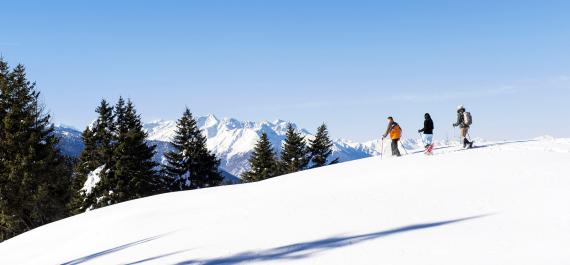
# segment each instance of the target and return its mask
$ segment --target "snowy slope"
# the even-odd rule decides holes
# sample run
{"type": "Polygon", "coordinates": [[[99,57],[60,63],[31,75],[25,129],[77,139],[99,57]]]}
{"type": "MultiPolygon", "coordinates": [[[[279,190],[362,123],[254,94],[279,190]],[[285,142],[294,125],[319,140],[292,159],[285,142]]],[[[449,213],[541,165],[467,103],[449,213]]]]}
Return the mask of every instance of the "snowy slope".
{"type": "Polygon", "coordinates": [[[438,149],[432,157],[416,154],[398,158],[369,158],[283,176],[262,182],[167,194],[128,202],[86,213],[41,227],[0,244],[0,264],[172,264],[479,264],[570,264],[570,210],[570,177],[568,165],[570,158],[570,139],[544,138],[530,141],[490,143],[473,150],[460,150],[455,147],[438,149]]]}

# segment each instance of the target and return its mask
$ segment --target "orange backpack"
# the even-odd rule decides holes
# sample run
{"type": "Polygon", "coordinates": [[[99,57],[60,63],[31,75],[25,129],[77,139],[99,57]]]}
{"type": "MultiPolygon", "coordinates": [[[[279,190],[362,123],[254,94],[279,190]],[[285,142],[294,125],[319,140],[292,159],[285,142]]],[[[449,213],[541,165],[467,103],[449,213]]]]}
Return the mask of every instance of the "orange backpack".
{"type": "Polygon", "coordinates": [[[390,137],[392,140],[399,139],[400,139],[402,131],[401,127],[397,124],[395,124],[392,128],[390,132],[390,137]]]}

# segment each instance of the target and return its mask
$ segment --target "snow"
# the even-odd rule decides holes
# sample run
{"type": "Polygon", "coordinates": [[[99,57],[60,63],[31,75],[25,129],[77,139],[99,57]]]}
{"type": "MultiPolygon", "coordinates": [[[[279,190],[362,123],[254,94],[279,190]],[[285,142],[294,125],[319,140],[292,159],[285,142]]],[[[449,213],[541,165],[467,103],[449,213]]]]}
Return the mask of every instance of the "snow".
{"type": "Polygon", "coordinates": [[[92,211],[41,227],[0,244],[0,264],[166,264],[472,264],[570,264],[570,210],[570,177],[568,165],[570,158],[570,139],[544,139],[487,143],[476,149],[464,150],[455,146],[436,149],[433,156],[413,154],[399,158],[368,158],[282,176],[261,182],[165,194],[128,202],[92,211]]]}
{"type": "Polygon", "coordinates": [[[168,121],[159,120],[144,124],[144,128],[148,134],[148,140],[159,140],[163,141],[168,142],[174,137],[176,129],[176,121],[168,121]]]}
{"type": "Polygon", "coordinates": [[[101,173],[105,167],[105,165],[102,165],[89,173],[82,189],[86,194],[90,194],[100,180],[101,178],[101,173]]]}

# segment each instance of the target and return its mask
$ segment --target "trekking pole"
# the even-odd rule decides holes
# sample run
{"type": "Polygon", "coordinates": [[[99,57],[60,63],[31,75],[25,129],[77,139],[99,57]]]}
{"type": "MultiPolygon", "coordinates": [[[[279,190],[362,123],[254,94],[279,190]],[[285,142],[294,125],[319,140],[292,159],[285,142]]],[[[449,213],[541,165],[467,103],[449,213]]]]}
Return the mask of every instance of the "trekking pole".
{"type": "Polygon", "coordinates": [[[383,158],[384,144],[384,138],[382,138],[381,143],[381,161],[383,158]]]}
{"type": "MultiPolygon", "coordinates": [[[[452,128],[453,132],[453,138],[455,141],[456,138],[454,137],[458,137],[456,135],[455,127],[452,127],[453,129],[452,128]]],[[[461,143],[461,137],[459,136],[458,144],[460,145],[461,143]]]]}
{"type": "Polygon", "coordinates": [[[401,142],[400,143],[402,147],[405,152],[406,155],[408,155],[408,153],[402,142],[400,141],[397,142],[401,142]]]}

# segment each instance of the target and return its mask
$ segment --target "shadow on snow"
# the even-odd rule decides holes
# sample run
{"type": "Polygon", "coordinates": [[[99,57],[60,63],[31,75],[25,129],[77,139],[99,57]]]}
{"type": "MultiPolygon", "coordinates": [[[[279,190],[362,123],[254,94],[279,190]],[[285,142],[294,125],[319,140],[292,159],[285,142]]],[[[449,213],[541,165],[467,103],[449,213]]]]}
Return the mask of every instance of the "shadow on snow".
{"type": "MultiPolygon", "coordinates": [[[[257,262],[272,260],[295,260],[309,257],[317,253],[332,249],[360,243],[371,240],[396,234],[431,228],[465,221],[484,217],[490,214],[482,215],[444,221],[429,223],[416,224],[378,232],[351,236],[340,236],[283,246],[275,248],[257,251],[242,252],[231,256],[224,257],[205,260],[188,260],[177,263],[177,265],[191,265],[196,264],[209,265],[233,264],[257,262]]],[[[61,265],[71,265],[85,263],[97,258],[107,255],[132,247],[159,239],[171,233],[168,233],[143,239],[102,251],[63,263],[61,265]]],[[[128,263],[130,265],[139,264],[179,254],[189,250],[180,250],[128,263]]]]}
{"type": "Polygon", "coordinates": [[[268,261],[271,260],[295,260],[309,257],[317,253],[332,249],[360,243],[371,240],[396,234],[431,228],[456,223],[488,216],[488,214],[431,223],[416,224],[397,228],[378,232],[351,236],[340,236],[319,240],[283,246],[275,248],[257,251],[242,252],[231,256],[217,258],[205,260],[189,260],[177,263],[177,265],[192,265],[196,264],[207,265],[236,264],[247,262],[247,263],[268,261]]]}
{"type": "Polygon", "coordinates": [[[142,244],[152,241],[156,240],[169,234],[171,233],[167,233],[165,234],[159,235],[151,237],[136,241],[99,252],[79,258],[63,263],[61,264],[64,265],[73,265],[88,262],[99,257],[114,253],[122,250],[142,244]]]}

